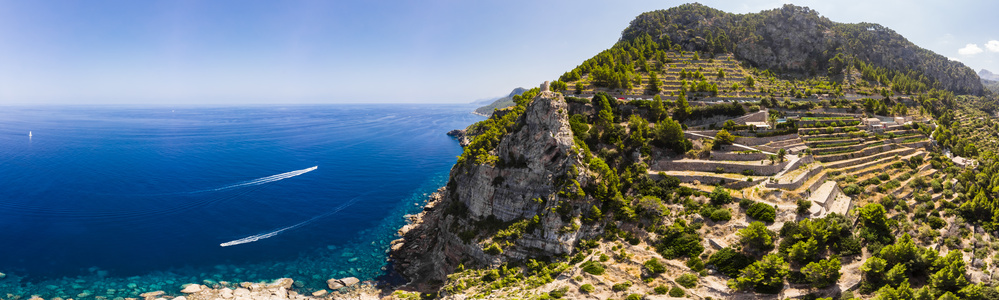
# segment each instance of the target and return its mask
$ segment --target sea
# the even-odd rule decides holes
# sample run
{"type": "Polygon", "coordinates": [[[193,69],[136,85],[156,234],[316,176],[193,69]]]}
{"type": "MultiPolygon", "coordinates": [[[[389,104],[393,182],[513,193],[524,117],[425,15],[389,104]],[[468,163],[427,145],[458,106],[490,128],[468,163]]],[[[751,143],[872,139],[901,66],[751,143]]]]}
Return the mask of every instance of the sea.
{"type": "Polygon", "coordinates": [[[153,106],[95,107],[75,106],[0,107],[0,273],[0,298],[40,296],[47,299],[125,299],[160,290],[176,296],[185,284],[196,283],[218,288],[245,282],[268,282],[278,278],[292,278],[300,294],[325,288],[327,279],[348,277],[385,282],[399,279],[391,271],[387,252],[407,214],[419,213],[430,194],[447,183],[448,172],[463,148],[445,133],[485,119],[472,113],[473,105],[381,104],[313,106],[185,107],[153,106]]]}

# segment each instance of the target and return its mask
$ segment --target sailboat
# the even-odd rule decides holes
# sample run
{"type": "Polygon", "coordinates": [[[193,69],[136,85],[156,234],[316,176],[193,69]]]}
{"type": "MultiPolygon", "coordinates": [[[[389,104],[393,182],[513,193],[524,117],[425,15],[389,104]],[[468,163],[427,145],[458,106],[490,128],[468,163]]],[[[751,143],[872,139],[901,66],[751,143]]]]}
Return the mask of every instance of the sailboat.
{"type": "Polygon", "coordinates": [[[33,137],[32,136],[32,132],[30,130],[29,132],[29,138],[33,137]]]}

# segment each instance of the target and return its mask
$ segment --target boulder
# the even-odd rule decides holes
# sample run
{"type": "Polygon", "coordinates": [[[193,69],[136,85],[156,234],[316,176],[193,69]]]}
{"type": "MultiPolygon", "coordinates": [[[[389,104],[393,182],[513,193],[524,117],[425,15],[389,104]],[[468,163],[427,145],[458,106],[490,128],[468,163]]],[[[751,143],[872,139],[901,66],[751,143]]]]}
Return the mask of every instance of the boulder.
{"type": "Polygon", "coordinates": [[[228,288],[225,288],[221,289],[220,294],[221,297],[227,299],[232,298],[233,296],[233,290],[227,287],[228,288]]]}
{"type": "Polygon", "coordinates": [[[197,293],[201,291],[202,290],[202,286],[198,284],[187,284],[189,285],[185,285],[181,292],[186,294],[197,293]]]}
{"type": "Polygon", "coordinates": [[[294,284],[294,280],[290,278],[281,278],[276,280],[267,286],[270,288],[282,287],[286,289],[290,289],[293,285],[294,284]]]}
{"type": "Polygon", "coordinates": [[[163,291],[152,291],[154,292],[149,292],[140,294],[141,297],[146,298],[152,298],[165,294],[165,292],[163,291]]]}
{"type": "Polygon", "coordinates": [[[186,300],[188,299],[184,296],[180,296],[173,298],[173,300],[186,300]]]}
{"type": "Polygon", "coordinates": [[[312,293],[311,295],[316,297],[320,297],[325,295],[329,292],[327,290],[323,289],[321,290],[319,290],[312,293]]]}
{"type": "Polygon", "coordinates": [[[0,279],[2,279],[6,277],[6,274],[5,274],[1,272],[0,273],[0,279]]]}
{"type": "Polygon", "coordinates": [[[327,280],[327,284],[330,290],[337,290],[345,286],[338,280],[334,278],[332,279],[327,280]]]}
{"type": "Polygon", "coordinates": [[[340,281],[344,286],[349,287],[354,285],[360,282],[359,279],[358,279],[354,277],[345,277],[347,278],[340,279],[340,281]]]}

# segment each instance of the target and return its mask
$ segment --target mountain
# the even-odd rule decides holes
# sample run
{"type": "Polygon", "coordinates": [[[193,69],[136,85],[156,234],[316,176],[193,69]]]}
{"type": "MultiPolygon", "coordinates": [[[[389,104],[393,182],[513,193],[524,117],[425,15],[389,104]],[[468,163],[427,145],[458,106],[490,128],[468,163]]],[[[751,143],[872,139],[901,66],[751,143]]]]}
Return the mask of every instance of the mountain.
{"type": "Polygon", "coordinates": [[[512,90],[511,93],[504,97],[497,99],[493,101],[489,104],[475,109],[475,113],[480,115],[487,116],[491,115],[495,109],[500,109],[516,105],[514,104],[513,97],[517,95],[520,95],[526,91],[526,89],[522,87],[519,87],[512,90]]]}
{"type": "Polygon", "coordinates": [[[981,79],[995,81],[999,81],[999,74],[995,74],[985,69],[981,69],[983,70],[979,71],[978,75],[981,79]]]}
{"type": "Polygon", "coordinates": [[[872,23],[849,24],[833,22],[810,9],[789,4],[777,9],[748,14],[732,14],[698,4],[685,4],[673,8],[644,13],[631,22],[616,45],[562,76],[561,80],[567,82],[579,81],[587,74],[596,87],[631,88],[625,79],[648,72],[643,60],[655,60],[658,64],[649,64],[653,70],[677,61],[663,52],[694,52],[704,57],[713,57],[717,54],[731,53],[735,59],[750,67],[776,74],[803,79],[820,79],[828,74],[828,80],[847,89],[852,88],[855,74],[865,81],[859,87],[874,85],[889,88],[898,94],[913,94],[933,89],[945,89],[960,94],[982,95],[984,90],[974,71],[960,63],[915,45],[891,29],[872,23]],[[639,72],[618,65],[636,63],[643,69],[639,72]]]}

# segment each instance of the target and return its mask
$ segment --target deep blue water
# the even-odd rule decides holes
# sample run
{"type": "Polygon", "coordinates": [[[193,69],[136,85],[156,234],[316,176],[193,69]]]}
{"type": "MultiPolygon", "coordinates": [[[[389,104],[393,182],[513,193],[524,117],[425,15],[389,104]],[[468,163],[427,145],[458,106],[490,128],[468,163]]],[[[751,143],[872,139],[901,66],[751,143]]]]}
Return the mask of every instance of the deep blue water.
{"type": "Polygon", "coordinates": [[[428,193],[443,185],[449,170],[462,148],[443,133],[483,119],[468,113],[472,108],[466,105],[335,105],[329,106],[191,107],[0,107],[0,242],[0,270],[9,276],[0,282],[0,291],[87,299],[94,296],[123,297],[158,288],[174,293],[187,282],[252,281],[291,277],[307,285],[302,289],[319,288],[327,278],[353,275],[365,280],[384,274],[385,252],[405,214],[416,212],[428,193]],[[261,239],[225,248],[219,244],[253,236],[261,239]],[[123,287],[128,283],[138,283],[136,287],[123,287]]]}

